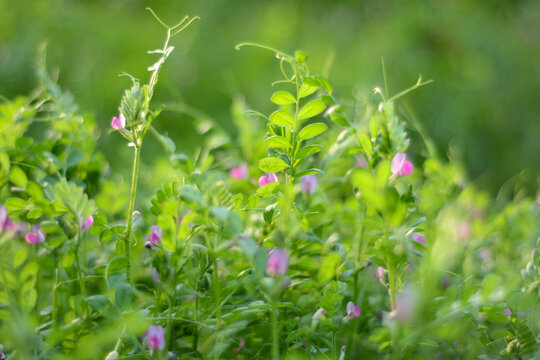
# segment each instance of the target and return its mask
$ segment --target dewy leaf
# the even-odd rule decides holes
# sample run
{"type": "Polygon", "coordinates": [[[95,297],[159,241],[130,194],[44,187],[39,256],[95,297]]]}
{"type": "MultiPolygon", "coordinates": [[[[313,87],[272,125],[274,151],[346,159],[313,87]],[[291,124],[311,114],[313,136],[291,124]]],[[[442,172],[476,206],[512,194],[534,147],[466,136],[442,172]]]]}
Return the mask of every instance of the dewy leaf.
{"type": "Polygon", "coordinates": [[[291,146],[287,140],[287,139],[281,136],[275,135],[277,136],[272,136],[264,140],[265,144],[269,147],[280,148],[290,148],[291,146]]]}
{"type": "Polygon", "coordinates": [[[264,158],[259,161],[259,167],[261,171],[269,173],[273,173],[284,170],[285,169],[289,167],[289,165],[283,160],[279,158],[273,157],[267,157],[269,158],[264,158]]]}
{"type": "Polygon", "coordinates": [[[327,125],[323,123],[315,123],[306,126],[299,132],[298,137],[301,140],[306,140],[314,137],[321,134],[322,133],[328,129],[327,125]]]}
{"type": "Polygon", "coordinates": [[[293,120],[290,114],[285,111],[281,110],[278,110],[274,112],[269,116],[269,120],[274,124],[280,126],[292,126],[293,124],[293,120]]]}
{"type": "Polygon", "coordinates": [[[286,91],[278,91],[273,94],[271,98],[271,101],[276,104],[280,105],[284,105],[291,104],[296,102],[296,100],[292,94],[286,91]]]}
{"type": "Polygon", "coordinates": [[[315,100],[306,104],[300,111],[298,116],[300,120],[305,119],[307,119],[315,116],[321,113],[326,108],[326,104],[323,101],[319,100],[315,100]]]}

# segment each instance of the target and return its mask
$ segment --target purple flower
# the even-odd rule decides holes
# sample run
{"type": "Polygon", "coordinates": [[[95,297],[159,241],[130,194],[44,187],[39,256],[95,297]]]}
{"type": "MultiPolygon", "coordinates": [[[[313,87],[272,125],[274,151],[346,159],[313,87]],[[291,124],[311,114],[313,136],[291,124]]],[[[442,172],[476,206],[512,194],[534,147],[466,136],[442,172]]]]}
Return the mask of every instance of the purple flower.
{"type": "Polygon", "coordinates": [[[356,305],[352,302],[351,301],[347,303],[346,311],[347,309],[347,318],[352,319],[357,317],[360,316],[361,312],[361,311],[360,307],[356,305]]]}
{"type": "Polygon", "coordinates": [[[288,268],[288,257],[286,253],[282,250],[278,248],[275,248],[271,250],[267,263],[266,270],[268,275],[275,276],[284,275],[288,268]]]}
{"type": "Polygon", "coordinates": [[[150,227],[152,232],[150,236],[150,240],[149,240],[151,245],[156,245],[162,242],[162,234],[163,232],[159,225],[155,225],[150,227]]]}
{"type": "Polygon", "coordinates": [[[301,178],[301,191],[304,193],[313,194],[316,190],[318,182],[317,177],[315,174],[311,174],[305,176],[301,178]]]}
{"type": "Polygon", "coordinates": [[[411,174],[413,170],[413,165],[409,160],[408,162],[407,157],[405,153],[397,153],[392,160],[391,167],[391,171],[394,175],[401,176],[406,176],[411,174]]]}
{"type": "Polygon", "coordinates": [[[0,233],[7,232],[12,232],[16,230],[16,226],[15,224],[7,214],[7,210],[4,205],[0,206],[0,233]]]}
{"type": "Polygon", "coordinates": [[[0,359],[6,359],[6,357],[4,353],[3,352],[3,346],[4,345],[0,344],[0,359]]]}
{"type": "Polygon", "coordinates": [[[275,173],[269,173],[268,176],[266,176],[264,175],[259,178],[258,183],[260,187],[269,184],[267,183],[278,182],[277,175],[276,177],[275,173]]]}
{"type": "Polygon", "coordinates": [[[425,237],[423,235],[416,233],[412,233],[410,236],[410,237],[412,240],[417,242],[423,245],[425,244],[425,237]]]}
{"type": "Polygon", "coordinates": [[[247,163],[243,162],[240,166],[232,168],[230,172],[231,177],[238,180],[242,180],[247,178],[248,176],[248,170],[247,163]]]}
{"type": "Polygon", "coordinates": [[[126,120],[123,114],[121,112],[119,116],[119,117],[114,116],[111,122],[111,127],[116,130],[120,130],[125,128],[126,120]]]}
{"type": "Polygon", "coordinates": [[[147,347],[151,350],[158,350],[158,351],[162,350],[165,346],[164,330],[163,327],[158,325],[159,326],[150,326],[146,332],[142,336],[142,340],[146,342],[147,347]]]}
{"type": "Polygon", "coordinates": [[[157,270],[154,266],[152,269],[152,278],[153,282],[157,285],[160,285],[161,283],[161,281],[157,270]]]}
{"type": "MultiPolygon", "coordinates": [[[[508,316],[512,316],[513,312],[508,308],[506,308],[503,312],[504,314],[508,316]]],[[[518,312],[517,315],[518,319],[526,315],[526,313],[524,312],[518,312]]]]}
{"type": "Polygon", "coordinates": [[[386,270],[382,267],[380,265],[377,269],[376,274],[376,276],[379,282],[383,283],[383,279],[385,271],[386,270]]]}
{"type": "Polygon", "coordinates": [[[45,235],[43,234],[39,225],[33,225],[32,228],[32,232],[27,233],[25,237],[26,242],[30,244],[36,244],[43,243],[45,239],[45,235]]]}
{"type": "Polygon", "coordinates": [[[87,218],[86,218],[81,226],[81,231],[87,231],[94,223],[94,219],[92,215],[91,215],[87,218]]]}

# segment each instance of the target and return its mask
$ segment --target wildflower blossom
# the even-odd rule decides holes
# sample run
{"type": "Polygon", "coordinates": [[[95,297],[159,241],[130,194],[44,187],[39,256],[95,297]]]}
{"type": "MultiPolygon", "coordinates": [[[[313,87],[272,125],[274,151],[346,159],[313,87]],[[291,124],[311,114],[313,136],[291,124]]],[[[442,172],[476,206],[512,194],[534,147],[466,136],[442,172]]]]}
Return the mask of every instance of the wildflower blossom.
{"type": "Polygon", "coordinates": [[[248,176],[248,170],[247,163],[243,162],[240,166],[232,168],[230,172],[231,177],[238,180],[242,180],[247,178],[248,176]]]}
{"type": "Polygon", "coordinates": [[[301,191],[304,193],[313,194],[316,190],[318,182],[317,177],[315,174],[311,174],[301,178],[301,191]]]}
{"type": "Polygon", "coordinates": [[[16,226],[15,224],[7,214],[7,210],[4,205],[0,206],[0,233],[5,232],[11,232],[15,230],[16,226]]]}
{"type": "Polygon", "coordinates": [[[162,242],[162,235],[163,231],[160,227],[159,225],[155,225],[150,227],[152,232],[149,240],[151,245],[156,245],[162,242]]]}
{"type": "Polygon", "coordinates": [[[386,271],[383,267],[379,266],[377,269],[376,274],[376,276],[379,282],[384,285],[384,278],[386,271]]]}
{"type": "Polygon", "coordinates": [[[43,243],[45,239],[45,235],[42,233],[41,228],[39,225],[33,225],[32,228],[32,232],[27,233],[25,237],[26,242],[30,244],[36,244],[43,243]]]}
{"type": "Polygon", "coordinates": [[[116,130],[120,130],[125,128],[126,120],[123,114],[121,112],[119,116],[119,117],[114,116],[111,122],[111,127],[116,130]]]}
{"type": "Polygon", "coordinates": [[[347,313],[347,318],[352,319],[358,317],[359,315],[360,317],[361,311],[360,307],[351,302],[352,301],[348,302],[346,307],[347,313]]]}
{"type": "Polygon", "coordinates": [[[425,237],[423,235],[416,233],[414,233],[410,235],[410,237],[412,240],[417,242],[423,245],[425,244],[425,237]]]}
{"type": "Polygon", "coordinates": [[[271,252],[267,262],[267,265],[266,269],[268,274],[272,276],[284,275],[288,268],[288,258],[287,254],[282,249],[274,248],[271,252]]]}
{"type": "Polygon", "coordinates": [[[143,342],[146,342],[147,347],[151,350],[158,350],[158,351],[162,350],[165,346],[164,330],[163,327],[158,325],[159,326],[150,326],[146,332],[142,336],[143,342]]]}
{"type": "Polygon", "coordinates": [[[276,177],[275,173],[269,173],[268,176],[266,176],[264,175],[259,178],[258,183],[260,187],[269,184],[267,183],[278,182],[277,175],[276,177]]]}
{"type": "Polygon", "coordinates": [[[94,220],[93,216],[90,215],[88,218],[86,218],[81,226],[81,231],[86,231],[94,224],[94,220]]]}
{"type": "Polygon", "coordinates": [[[399,176],[406,176],[411,174],[413,170],[413,165],[411,162],[407,160],[407,157],[405,153],[397,153],[392,160],[391,167],[391,171],[394,175],[399,176]]]}

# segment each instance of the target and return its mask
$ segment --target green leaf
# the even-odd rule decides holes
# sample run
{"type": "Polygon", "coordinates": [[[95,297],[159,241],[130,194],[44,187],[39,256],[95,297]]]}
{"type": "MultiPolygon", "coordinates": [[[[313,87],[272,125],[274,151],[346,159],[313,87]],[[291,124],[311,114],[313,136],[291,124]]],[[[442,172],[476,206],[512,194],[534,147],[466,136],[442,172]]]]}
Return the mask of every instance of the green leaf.
{"type": "Polygon", "coordinates": [[[301,65],[305,63],[307,59],[307,55],[304,52],[300,51],[296,51],[295,54],[295,58],[297,62],[301,65]]]}
{"type": "Polygon", "coordinates": [[[371,140],[367,134],[365,133],[363,133],[359,136],[359,140],[362,146],[363,151],[368,157],[371,156],[372,150],[373,149],[371,140]]]}
{"type": "Polygon", "coordinates": [[[319,84],[314,80],[310,78],[306,78],[305,77],[304,82],[301,86],[299,93],[299,97],[303,98],[312,94],[318,90],[319,88],[319,84]]]}
{"type": "Polygon", "coordinates": [[[27,188],[27,192],[33,199],[38,201],[44,199],[44,193],[42,187],[37,183],[32,181],[28,183],[27,188]]]}
{"type": "Polygon", "coordinates": [[[326,92],[331,93],[333,89],[332,88],[331,84],[324,78],[322,76],[316,75],[318,76],[313,76],[313,77],[322,88],[325,89],[326,92]]]}
{"type": "Polygon", "coordinates": [[[258,189],[255,195],[258,197],[268,197],[277,194],[279,190],[281,184],[278,182],[272,182],[274,183],[269,183],[263,186],[258,189]]]}
{"type": "Polygon", "coordinates": [[[265,145],[269,147],[280,148],[290,148],[291,146],[286,138],[276,135],[277,136],[272,136],[264,140],[265,145]]]}
{"type": "Polygon", "coordinates": [[[323,101],[319,100],[313,100],[305,105],[300,111],[298,117],[301,120],[310,118],[315,116],[321,113],[326,107],[326,105],[323,101]]]}
{"type": "Polygon", "coordinates": [[[318,281],[322,283],[326,283],[332,279],[336,275],[336,271],[341,261],[340,255],[337,253],[331,253],[324,258],[322,262],[318,275],[318,281]]]}
{"type": "Polygon", "coordinates": [[[5,205],[8,210],[22,210],[26,209],[27,204],[26,201],[23,200],[19,198],[10,198],[6,201],[5,205]]]}
{"type": "Polygon", "coordinates": [[[109,298],[107,295],[99,294],[101,295],[95,295],[87,297],[85,300],[90,306],[93,310],[98,312],[102,309],[107,307],[111,305],[111,301],[110,303],[109,298]]]}
{"type": "Polygon", "coordinates": [[[101,233],[99,238],[102,243],[107,243],[111,241],[115,236],[114,232],[108,229],[106,229],[101,233]]]}
{"type": "Polygon", "coordinates": [[[76,166],[83,159],[83,155],[82,151],[76,148],[74,148],[69,152],[66,161],[66,167],[68,168],[76,166]]]}
{"type": "Polygon", "coordinates": [[[308,175],[315,174],[326,174],[321,169],[313,168],[305,170],[304,170],[297,173],[295,175],[296,178],[300,178],[308,175]]]}
{"type": "Polygon", "coordinates": [[[316,123],[305,126],[299,133],[297,137],[301,140],[306,140],[314,137],[324,132],[328,129],[327,125],[323,123],[316,123]]]}
{"type": "Polygon", "coordinates": [[[345,114],[341,113],[333,112],[331,115],[331,120],[336,123],[342,126],[347,127],[351,126],[350,122],[346,116],[345,114]]]}
{"type": "Polygon", "coordinates": [[[294,123],[292,118],[291,115],[287,112],[283,110],[278,110],[274,112],[269,116],[269,119],[272,123],[276,125],[285,127],[286,126],[292,126],[294,123]]]}
{"type": "Polygon", "coordinates": [[[115,299],[118,306],[121,310],[125,310],[126,309],[130,306],[133,301],[134,297],[134,293],[132,288],[130,285],[126,284],[121,284],[120,286],[116,287],[115,292],[115,299]]]}
{"type": "Polygon", "coordinates": [[[266,157],[268,158],[261,159],[259,162],[259,167],[261,171],[269,173],[274,173],[288,168],[289,166],[285,161],[279,158],[273,157],[266,157]]]}
{"type": "Polygon", "coordinates": [[[271,101],[276,104],[279,105],[285,105],[295,103],[296,101],[295,97],[290,93],[286,91],[279,91],[274,93],[271,97],[271,101]]]}
{"type": "Polygon", "coordinates": [[[11,169],[9,176],[10,181],[14,184],[24,189],[26,189],[26,188],[28,181],[26,174],[26,173],[17,166],[12,166],[11,169]]]}
{"type": "Polygon", "coordinates": [[[311,155],[321,151],[325,148],[321,145],[308,145],[299,150],[296,157],[298,159],[303,159],[311,155]]]}
{"type": "Polygon", "coordinates": [[[267,206],[264,211],[263,216],[265,223],[269,224],[269,226],[272,222],[277,203],[273,203],[273,204],[267,206]]]}

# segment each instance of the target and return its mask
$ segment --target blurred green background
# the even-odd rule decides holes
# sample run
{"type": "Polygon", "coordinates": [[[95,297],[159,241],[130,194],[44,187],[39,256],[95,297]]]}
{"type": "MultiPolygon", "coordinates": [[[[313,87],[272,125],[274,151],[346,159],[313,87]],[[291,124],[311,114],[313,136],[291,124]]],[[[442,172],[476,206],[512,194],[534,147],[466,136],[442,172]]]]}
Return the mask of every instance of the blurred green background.
{"type": "MultiPolygon", "coordinates": [[[[146,70],[156,59],[145,51],[161,47],[165,30],[144,10],[149,5],[168,23],[173,24],[186,14],[199,15],[202,19],[171,41],[175,48],[160,77],[154,102],[180,105],[185,102],[216,120],[232,133],[231,102],[236,95],[244,95],[249,106],[263,112],[270,112],[271,82],[280,78],[278,62],[267,52],[251,48],[235,51],[235,44],[245,41],[259,42],[293,54],[297,48],[307,52],[312,73],[321,73],[326,64],[330,64],[328,76],[342,102],[353,106],[355,96],[371,96],[373,87],[383,85],[381,57],[385,59],[390,93],[395,93],[415,83],[419,74],[436,82],[407,97],[407,103],[436,144],[440,156],[457,157],[465,162],[471,179],[494,192],[503,184],[526,183],[530,193],[536,191],[540,160],[540,0],[396,0],[308,0],[259,1],[237,0],[150,0],[0,0],[0,94],[8,98],[28,93],[37,85],[34,71],[39,45],[46,41],[48,68],[59,70],[59,84],[72,92],[84,113],[93,115],[100,126],[100,146],[113,166],[127,174],[131,154],[120,137],[108,135],[110,119],[115,114],[124,88],[130,85],[129,79],[117,75],[125,71],[146,82],[149,74],[146,70]]],[[[189,152],[197,142],[190,116],[167,110],[155,125],[174,139],[180,149],[189,152]]],[[[147,165],[163,151],[155,141],[142,152],[147,165]]]]}

